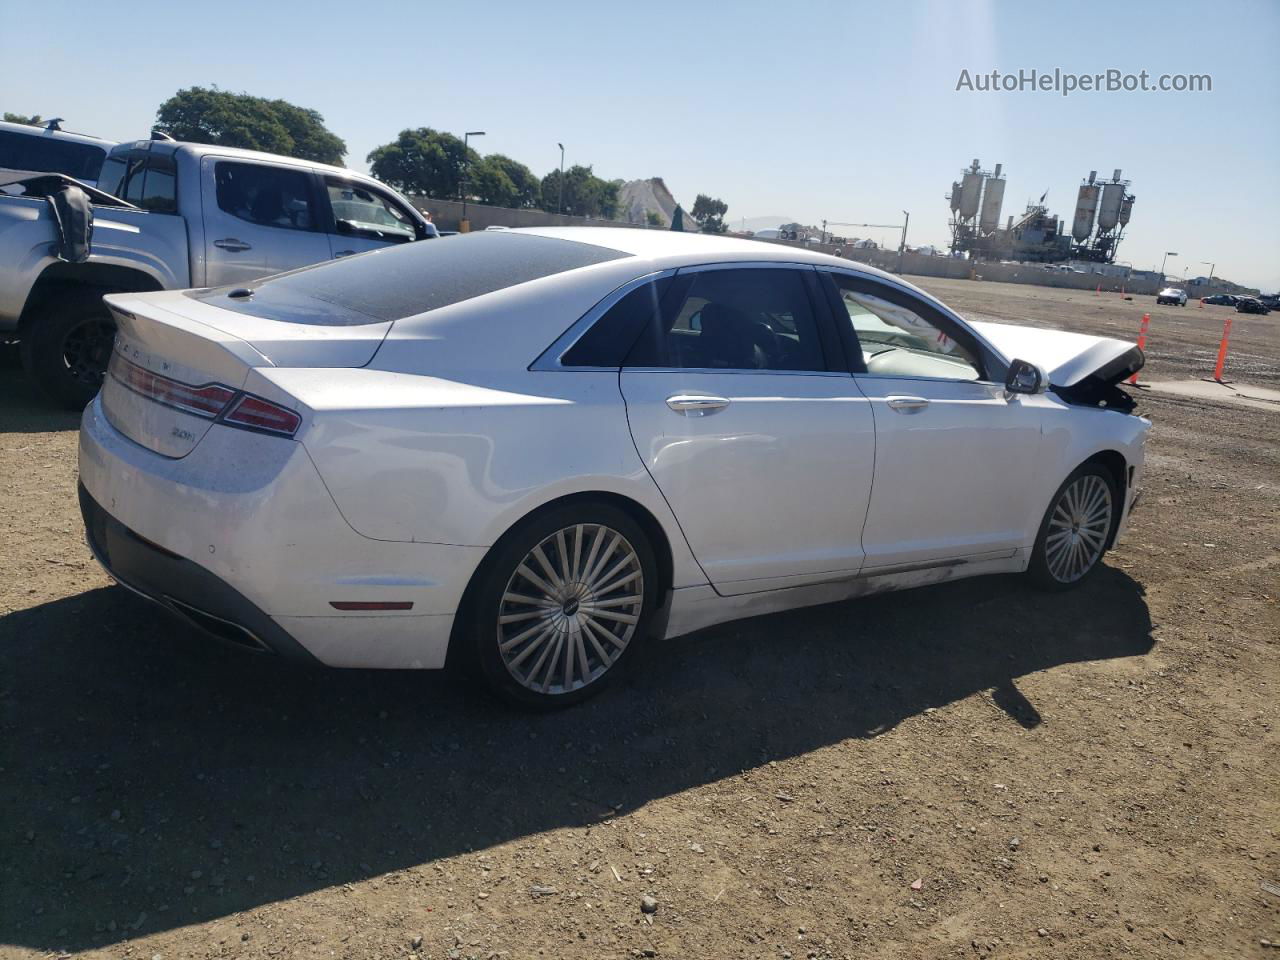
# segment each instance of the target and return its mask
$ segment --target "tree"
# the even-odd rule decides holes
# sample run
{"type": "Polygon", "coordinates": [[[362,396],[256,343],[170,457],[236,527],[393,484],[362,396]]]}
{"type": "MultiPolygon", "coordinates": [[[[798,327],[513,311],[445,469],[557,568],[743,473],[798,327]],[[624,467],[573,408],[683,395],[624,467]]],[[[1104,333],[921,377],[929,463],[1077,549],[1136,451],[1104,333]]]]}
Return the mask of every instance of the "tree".
{"type": "MultiPolygon", "coordinates": [[[[564,172],[564,194],[563,213],[577,216],[613,219],[618,210],[620,181],[607,181],[595,176],[590,166],[575,165],[564,172]]],[[[559,170],[554,170],[543,178],[541,187],[542,209],[556,213],[559,201],[561,175],[559,170]]]]}
{"type": "Polygon", "coordinates": [[[651,210],[645,210],[646,221],[649,226],[661,228],[666,226],[665,218],[659,212],[651,210]]]}
{"type": "Polygon", "coordinates": [[[315,110],[297,106],[283,100],[271,100],[242,93],[233,93],[213,88],[194,87],[178,91],[174,96],[162,103],[157,112],[157,128],[179,140],[259,150],[340,166],[346,151],[346,143],[326,128],[321,115],[315,110]]]}
{"type": "MultiPolygon", "coordinates": [[[[450,134],[425,127],[402,130],[395,141],[376,148],[367,155],[372,176],[407,193],[416,193],[436,198],[449,199],[457,197],[465,171],[470,167],[472,177],[478,179],[482,176],[480,156],[475,151],[465,146],[464,141],[450,134]]],[[[506,189],[498,178],[486,179],[487,188],[506,189]]]]}
{"type": "Polygon", "coordinates": [[[704,194],[698,194],[690,212],[692,217],[702,224],[702,233],[724,233],[726,229],[723,218],[727,211],[727,204],[720,200],[704,194]]]}
{"type": "Polygon", "coordinates": [[[514,208],[537,208],[541,195],[540,182],[528,167],[502,154],[491,154],[483,158],[469,176],[471,184],[467,192],[481,203],[514,208]]]}
{"type": "Polygon", "coordinates": [[[39,114],[29,116],[24,114],[14,114],[7,111],[3,113],[3,120],[6,122],[37,126],[41,126],[44,122],[39,114]]]}

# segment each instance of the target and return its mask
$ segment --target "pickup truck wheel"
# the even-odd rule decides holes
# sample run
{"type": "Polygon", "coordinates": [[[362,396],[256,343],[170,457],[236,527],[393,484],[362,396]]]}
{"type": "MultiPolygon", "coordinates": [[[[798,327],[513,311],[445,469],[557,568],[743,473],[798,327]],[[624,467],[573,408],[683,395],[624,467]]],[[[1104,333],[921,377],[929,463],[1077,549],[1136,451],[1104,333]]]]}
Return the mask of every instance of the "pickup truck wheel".
{"type": "Polygon", "coordinates": [[[28,326],[21,341],[20,350],[24,369],[47,395],[61,406],[71,410],[80,410],[95,396],[102,384],[114,341],[115,325],[99,294],[55,300],[44,307],[28,326]]]}

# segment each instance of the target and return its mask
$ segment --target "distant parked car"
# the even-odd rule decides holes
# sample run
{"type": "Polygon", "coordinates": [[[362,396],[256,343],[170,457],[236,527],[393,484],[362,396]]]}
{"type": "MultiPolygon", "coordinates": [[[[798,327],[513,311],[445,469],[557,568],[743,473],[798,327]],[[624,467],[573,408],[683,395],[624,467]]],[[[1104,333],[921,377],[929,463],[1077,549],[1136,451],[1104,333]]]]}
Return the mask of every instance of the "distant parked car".
{"type": "Polygon", "coordinates": [[[7,182],[32,173],[56,173],[68,176],[92,186],[96,185],[104,160],[116,143],[89,136],[62,131],[55,120],[45,125],[39,126],[9,122],[0,122],[0,182],[7,182]]]}
{"type": "Polygon", "coordinates": [[[1229,294],[1219,294],[1202,298],[1202,303],[1210,305],[1227,305],[1234,306],[1239,298],[1235,295],[1229,294]]]}
{"type": "Polygon", "coordinates": [[[1157,304],[1165,304],[1176,305],[1185,307],[1188,298],[1185,290],[1174,288],[1166,288],[1158,293],[1156,300],[1157,304]]]}
{"type": "Polygon", "coordinates": [[[1242,296],[1237,298],[1236,307],[1236,312],[1250,314],[1258,314],[1265,315],[1270,312],[1269,308],[1259,298],[1247,296],[1242,296]]]}
{"type": "Polygon", "coordinates": [[[1280,294],[1273,294],[1271,295],[1263,295],[1258,298],[1269,310],[1273,310],[1280,309],[1280,294]]]}

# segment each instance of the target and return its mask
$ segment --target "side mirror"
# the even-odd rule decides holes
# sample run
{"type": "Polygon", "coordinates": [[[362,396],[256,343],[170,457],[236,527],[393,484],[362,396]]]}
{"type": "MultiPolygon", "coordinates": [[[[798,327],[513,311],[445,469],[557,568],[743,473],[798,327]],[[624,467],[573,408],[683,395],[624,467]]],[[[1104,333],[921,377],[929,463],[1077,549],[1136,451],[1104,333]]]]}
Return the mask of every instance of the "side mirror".
{"type": "Polygon", "coordinates": [[[1005,384],[1006,392],[1013,394],[1025,394],[1032,395],[1045,392],[1048,386],[1047,375],[1041,368],[1027,361],[1015,359],[1010,364],[1005,384]]]}

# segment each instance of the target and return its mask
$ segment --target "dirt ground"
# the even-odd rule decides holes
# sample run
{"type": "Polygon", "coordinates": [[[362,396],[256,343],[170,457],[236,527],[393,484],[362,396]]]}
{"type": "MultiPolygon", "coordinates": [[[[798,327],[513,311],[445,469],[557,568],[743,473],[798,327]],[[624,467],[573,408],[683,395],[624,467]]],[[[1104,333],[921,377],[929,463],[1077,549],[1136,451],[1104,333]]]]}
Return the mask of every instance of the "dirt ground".
{"type": "MultiPolygon", "coordinates": [[[[623,686],[571,712],[531,716],[503,709],[450,676],[304,670],[212,646],[111,584],[84,547],[75,500],[75,417],[49,411],[8,362],[0,384],[0,956],[187,957],[659,958],[1280,957],[1280,873],[1280,412],[1144,393],[1141,408],[1154,422],[1144,497],[1127,539],[1079,592],[1038,594],[1013,577],[976,580],[730,624],[651,648],[623,686]]],[[[1227,308],[1155,307],[1152,299],[964,281],[919,281],[967,314],[1134,338],[1142,311],[1153,314],[1147,379],[1183,379],[1209,372],[1227,308]]],[[[1280,381],[1280,317],[1235,317],[1229,375],[1274,388],[1280,381]]]]}

